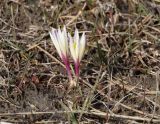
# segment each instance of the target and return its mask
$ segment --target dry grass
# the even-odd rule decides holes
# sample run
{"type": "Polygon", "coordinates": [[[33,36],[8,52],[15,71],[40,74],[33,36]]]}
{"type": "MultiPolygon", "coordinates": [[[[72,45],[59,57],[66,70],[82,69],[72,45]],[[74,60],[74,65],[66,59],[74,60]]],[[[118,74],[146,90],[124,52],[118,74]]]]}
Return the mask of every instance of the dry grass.
{"type": "Polygon", "coordinates": [[[1,0],[0,5],[0,121],[16,123],[71,123],[75,124],[80,123],[88,123],[103,124],[101,123],[121,124],[160,123],[160,58],[160,0],[110,0],[103,1],[97,0],[80,0],[78,3],[71,0],[65,0],[61,1],[55,0],[1,0]],[[87,39],[87,46],[84,58],[81,64],[81,69],[79,82],[77,87],[69,91],[67,89],[69,85],[63,63],[60,60],[48,34],[50,27],[57,27],[65,25],[67,25],[67,29],[73,33],[75,26],[81,31],[86,31],[87,39]]]}

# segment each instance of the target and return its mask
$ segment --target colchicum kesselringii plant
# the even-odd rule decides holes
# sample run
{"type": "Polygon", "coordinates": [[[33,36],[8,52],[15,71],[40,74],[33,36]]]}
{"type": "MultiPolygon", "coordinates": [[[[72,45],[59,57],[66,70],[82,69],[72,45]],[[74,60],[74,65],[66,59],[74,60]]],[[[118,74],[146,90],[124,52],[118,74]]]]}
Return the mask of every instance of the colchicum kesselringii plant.
{"type": "Polygon", "coordinates": [[[67,31],[66,33],[66,28],[65,26],[61,32],[60,28],[58,29],[56,29],[52,28],[52,29],[49,33],[55,47],[58,52],[59,55],[65,65],[68,75],[70,80],[72,80],[71,70],[70,70],[69,55],[68,42],[67,31]]]}
{"type": "Polygon", "coordinates": [[[78,29],[75,30],[75,33],[73,38],[68,32],[68,36],[67,33],[65,25],[62,31],[59,27],[59,29],[56,29],[52,28],[52,29],[49,33],[55,47],[66,68],[70,82],[70,85],[75,86],[76,84],[75,80],[72,79],[71,68],[70,69],[69,54],[69,48],[70,50],[70,54],[73,59],[74,63],[74,68],[75,66],[74,72],[77,80],[79,76],[79,70],[80,62],[82,58],[84,53],[85,47],[86,42],[85,33],[82,34],[81,39],[79,35],[78,29]]]}
{"type": "Polygon", "coordinates": [[[85,33],[82,34],[81,38],[79,37],[79,33],[77,29],[75,31],[74,37],[71,37],[70,33],[69,35],[68,33],[69,41],[70,51],[73,59],[74,61],[75,69],[75,73],[76,77],[79,77],[79,68],[80,62],[82,58],[84,53],[85,47],[86,42],[85,33]]]}

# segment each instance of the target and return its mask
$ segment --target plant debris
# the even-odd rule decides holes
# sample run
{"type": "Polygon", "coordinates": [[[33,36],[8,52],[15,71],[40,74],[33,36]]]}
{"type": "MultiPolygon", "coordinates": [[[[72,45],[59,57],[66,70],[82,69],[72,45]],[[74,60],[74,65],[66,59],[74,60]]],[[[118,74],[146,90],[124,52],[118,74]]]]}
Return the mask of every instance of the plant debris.
{"type": "MultiPolygon", "coordinates": [[[[119,123],[123,124],[152,123],[160,124],[160,32],[160,4],[159,0],[120,0],[80,0],[76,1],[70,0],[65,0],[61,1],[55,0],[1,0],[0,5],[0,122],[21,123],[95,123],[99,124],[106,123],[115,124],[119,123]],[[68,31],[73,35],[75,27],[82,33],[85,31],[87,43],[85,53],[80,66],[79,82],[76,87],[68,91],[68,77],[67,79],[65,68],[56,51],[49,36],[50,27],[58,28],[63,26],[65,24],[68,31]]],[[[71,61],[72,66],[75,63],[71,61]]]]}

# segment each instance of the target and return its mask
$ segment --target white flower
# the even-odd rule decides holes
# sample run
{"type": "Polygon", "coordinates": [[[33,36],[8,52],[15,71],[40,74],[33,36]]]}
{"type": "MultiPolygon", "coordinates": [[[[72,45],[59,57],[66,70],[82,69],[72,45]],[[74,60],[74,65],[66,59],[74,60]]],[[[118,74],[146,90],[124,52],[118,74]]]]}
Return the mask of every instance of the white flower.
{"type": "Polygon", "coordinates": [[[49,33],[54,45],[55,45],[56,51],[57,49],[59,56],[60,54],[60,56],[62,60],[65,56],[67,59],[68,53],[68,40],[67,35],[66,28],[65,25],[62,31],[59,29],[61,28],[57,29],[52,28],[52,29],[49,33]]]}
{"type": "Polygon", "coordinates": [[[65,25],[62,31],[59,29],[61,28],[57,29],[52,28],[52,29],[49,33],[55,47],[58,52],[58,53],[66,67],[67,72],[70,80],[72,80],[72,77],[70,67],[68,52],[69,51],[68,40],[66,29],[65,25]]]}
{"type": "Polygon", "coordinates": [[[70,37],[72,36],[69,34],[68,35],[69,39],[69,43],[71,55],[74,61],[75,65],[75,73],[78,77],[79,73],[79,65],[84,53],[86,42],[86,40],[85,33],[82,34],[81,38],[79,37],[79,33],[77,29],[75,31],[74,37],[70,37]]]}
{"type": "Polygon", "coordinates": [[[68,37],[67,34],[66,27],[64,26],[63,30],[57,29],[52,28],[52,29],[49,33],[55,47],[58,52],[58,53],[66,67],[67,72],[70,80],[70,86],[76,86],[76,81],[72,79],[71,68],[70,69],[69,54],[69,47],[70,49],[70,53],[74,61],[75,67],[75,74],[78,79],[79,75],[79,68],[80,62],[83,56],[85,48],[86,42],[86,37],[84,32],[80,38],[79,33],[77,29],[75,31],[74,37],[72,37],[68,32],[68,37]],[[69,40],[69,44],[68,42],[69,40]]]}

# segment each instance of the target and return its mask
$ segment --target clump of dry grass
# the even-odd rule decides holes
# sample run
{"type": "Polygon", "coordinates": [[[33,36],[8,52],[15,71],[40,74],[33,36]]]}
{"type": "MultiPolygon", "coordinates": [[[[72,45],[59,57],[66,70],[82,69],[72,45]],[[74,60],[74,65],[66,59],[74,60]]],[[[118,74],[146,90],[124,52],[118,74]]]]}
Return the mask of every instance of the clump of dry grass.
{"type": "Polygon", "coordinates": [[[120,1],[124,4],[120,4],[118,0],[108,1],[92,0],[76,2],[67,0],[62,1],[42,0],[33,1],[27,0],[20,1],[16,0],[0,1],[0,93],[0,113],[1,121],[20,123],[62,123],[66,122],[71,123],[154,123],[160,123],[160,93],[159,89],[160,73],[160,46],[159,44],[160,40],[159,1],[126,0],[120,1]],[[80,78],[78,86],[72,90],[68,92],[68,81],[65,72],[64,66],[61,62],[57,54],[49,37],[48,31],[51,26],[56,28],[66,24],[69,31],[73,32],[75,26],[82,31],[86,31],[87,37],[87,46],[86,53],[82,61],[81,67],[80,78]]]}

